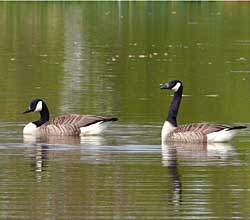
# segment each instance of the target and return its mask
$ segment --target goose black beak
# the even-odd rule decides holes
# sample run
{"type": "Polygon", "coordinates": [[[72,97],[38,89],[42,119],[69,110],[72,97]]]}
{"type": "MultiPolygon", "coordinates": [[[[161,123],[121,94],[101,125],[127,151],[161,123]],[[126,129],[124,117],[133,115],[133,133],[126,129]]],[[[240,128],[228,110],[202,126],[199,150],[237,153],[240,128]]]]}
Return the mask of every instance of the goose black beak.
{"type": "Polygon", "coordinates": [[[160,84],[160,89],[170,89],[169,84],[167,83],[163,83],[165,84],[160,84]]]}
{"type": "Polygon", "coordinates": [[[24,114],[32,112],[32,110],[28,109],[25,111],[21,113],[24,114]]]}

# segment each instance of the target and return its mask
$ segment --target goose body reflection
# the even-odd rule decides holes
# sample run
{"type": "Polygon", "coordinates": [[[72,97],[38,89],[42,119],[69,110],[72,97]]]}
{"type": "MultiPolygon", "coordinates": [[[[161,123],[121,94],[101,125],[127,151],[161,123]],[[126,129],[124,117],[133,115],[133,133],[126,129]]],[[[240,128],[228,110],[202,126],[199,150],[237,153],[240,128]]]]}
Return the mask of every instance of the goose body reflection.
{"type": "Polygon", "coordinates": [[[43,143],[48,144],[57,145],[80,146],[101,146],[106,144],[106,139],[102,136],[95,136],[97,135],[91,136],[86,136],[88,137],[82,136],[58,136],[54,135],[50,136],[48,135],[44,136],[26,135],[24,133],[23,138],[23,142],[26,144],[39,144],[43,143]]]}
{"type": "MultiPolygon", "coordinates": [[[[187,182],[183,179],[182,172],[180,172],[180,168],[185,164],[185,168],[188,164],[192,167],[195,166],[203,167],[205,165],[204,171],[207,172],[207,164],[217,164],[218,162],[224,164],[230,156],[230,155],[234,154],[234,147],[226,143],[215,143],[211,144],[203,143],[199,144],[195,143],[166,143],[162,145],[162,163],[167,169],[170,176],[172,180],[172,190],[169,196],[169,200],[175,205],[181,204],[182,200],[182,191],[186,190],[186,186],[187,182]]],[[[195,189],[202,189],[204,182],[198,182],[188,183],[195,186],[195,189]]]]}
{"type": "Polygon", "coordinates": [[[246,126],[230,126],[218,124],[198,123],[189,124],[178,126],[177,123],[177,116],[179,107],[181,102],[183,90],[183,85],[181,81],[177,80],[173,80],[161,85],[161,89],[166,89],[174,91],[174,96],[169,108],[168,115],[166,120],[163,126],[161,135],[162,139],[162,142],[171,142],[194,143],[205,143],[222,142],[226,142],[230,140],[242,129],[246,128],[246,126]]]}
{"type": "Polygon", "coordinates": [[[40,99],[34,99],[30,104],[27,110],[22,113],[39,112],[40,114],[40,119],[36,121],[28,123],[23,130],[23,134],[28,135],[47,135],[70,136],[77,136],[92,135],[96,135],[102,133],[105,128],[112,122],[118,120],[117,118],[104,116],[90,115],[83,115],[73,114],[65,115],[57,117],[52,120],[50,120],[49,110],[44,100],[40,99]]]}
{"type": "Polygon", "coordinates": [[[208,162],[219,161],[225,161],[229,156],[234,154],[234,150],[235,151],[233,146],[227,143],[203,143],[199,144],[195,143],[164,143],[166,144],[162,144],[162,162],[164,166],[169,166],[173,163],[176,163],[177,160],[181,160],[185,162],[189,162],[194,163],[199,162],[203,162],[210,161],[208,162]]]}

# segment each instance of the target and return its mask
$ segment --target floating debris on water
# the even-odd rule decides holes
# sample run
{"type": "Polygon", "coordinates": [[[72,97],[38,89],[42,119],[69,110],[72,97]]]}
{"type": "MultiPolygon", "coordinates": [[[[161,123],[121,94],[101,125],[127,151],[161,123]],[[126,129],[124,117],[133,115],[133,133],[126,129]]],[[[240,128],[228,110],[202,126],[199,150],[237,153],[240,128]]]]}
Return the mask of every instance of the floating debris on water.
{"type": "MultiPolygon", "coordinates": [[[[185,94],[184,94],[181,96],[185,97],[189,97],[193,95],[185,94]]],[[[168,95],[170,96],[174,96],[174,94],[170,94],[172,95],[168,95]]]]}
{"type": "Polygon", "coordinates": [[[137,56],[140,58],[146,58],[147,56],[142,54],[137,56]]]}
{"type": "Polygon", "coordinates": [[[169,54],[166,52],[165,51],[164,56],[167,56],[169,54]]]}
{"type": "Polygon", "coordinates": [[[47,57],[49,55],[45,54],[40,54],[40,57],[47,57]]]}
{"type": "Polygon", "coordinates": [[[135,43],[129,43],[129,45],[136,46],[137,46],[137,45],[136,41],[135,43]]]}
{"type": "Polygon", "coordinates": [[[248,60],[244,57],[240,57],[240,58],[236,60],[238,61],[246,61],[248,60]]]}
{"type": "Polygon", "coordinates": [[[116,58],[114,57],[112,57],[112,61],[116,61],[116,58]]]}
{"type": "Polygon", "coordinates": [[[12,61],[13,61],[16,59],[14,58],[9,59],[12,61]]]}
{"type": "Polygon", "coordinates": [[[135,55],[128,55],[129,58],[135,58],[135,55]]]}
{"type": "Polygon", "coordinates": [[[154,52],[153,55],[158,55],[158,53],[154,52]]]}
{"type": "Polygon", "coordinates": [[[216,94],[209,94],[204,96],[208,97],[218,97],[220,95],[216,94]]]}
{"type": "Polygon", "coordinates": [[[236,73],[250,73],[250,70],[232,70],[229,72],[236,73]]]}

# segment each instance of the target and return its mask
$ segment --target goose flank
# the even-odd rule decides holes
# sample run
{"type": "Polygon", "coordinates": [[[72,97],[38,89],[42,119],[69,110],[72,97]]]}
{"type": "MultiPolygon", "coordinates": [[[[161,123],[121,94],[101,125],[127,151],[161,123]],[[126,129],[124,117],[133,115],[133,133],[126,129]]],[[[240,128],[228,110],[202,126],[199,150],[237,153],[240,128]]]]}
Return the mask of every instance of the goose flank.
{"type": "Polygon", "coordinates": [[[174,95],[171,103],[169,107],[167,118],[162,128],[161,139],[162,137],[162,143],[167,142],[171,142],[194,143],[203,143],[222,142],[226,142],[230,140],[242,129],[246,128],[246,126],[230,126],[218,124],[200,123],[195,123],[182,125],[178,126],[177,123],[177,116],[182,97],[183,89],[183,83],[179,80],[173,80],[161,85],[160,88],[174,91],[174,95]]]}
{"type": "Polygon", "coordinates": [[[110,122],[117,121],[118,119],[113,117],[92,115],[83,115],[73,114],[63,115],[50,120],[50,116],[48,108],[44,100],[40,99],[35,99],[31,101],[29,106],[27,110],[23,112],[24,114],[32,112],[40,112],[40,119],[36,121],[28,123],[23,130],[23,134],[41,135],[66,135],[64,136],[94,135],[99,134],[107,127],[110,122]]]}

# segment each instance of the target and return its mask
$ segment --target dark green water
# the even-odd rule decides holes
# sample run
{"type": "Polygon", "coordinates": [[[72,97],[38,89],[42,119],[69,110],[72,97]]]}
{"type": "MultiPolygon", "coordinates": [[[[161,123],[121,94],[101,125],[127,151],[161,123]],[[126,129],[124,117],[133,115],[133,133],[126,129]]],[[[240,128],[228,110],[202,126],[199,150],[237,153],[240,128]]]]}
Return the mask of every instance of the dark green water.
{"type": "Polygon", "coordinates": [[[178,119],[180,123],[204,121],[231,124],[250,124],[250,94],[250,36],[249,15],[250,7],[248,3],[149,2],[93,2],[73,3],[63,2],[27,3],[1,2],[0,7],[0,110],[0,219],[192,219],[247,219],[250,215],[250,130],[243,131],[230,144],[202,146],[161,146],[160,133],[172,95],[159,89],[159,84],[172,79],[181,79],[184,84],[184,95],[178,119]],[[22,129],[27,122],[37,119],[38,115],[34,114],[28,116],[19,114],[25,110],[30,100],[39,97],[47,101],[52,117],[68,113],[116,115],[120,120],[112,126],[101,137],[77,138],[59,138],[51,137],[41,140],[23,138],[22,129]]]}

